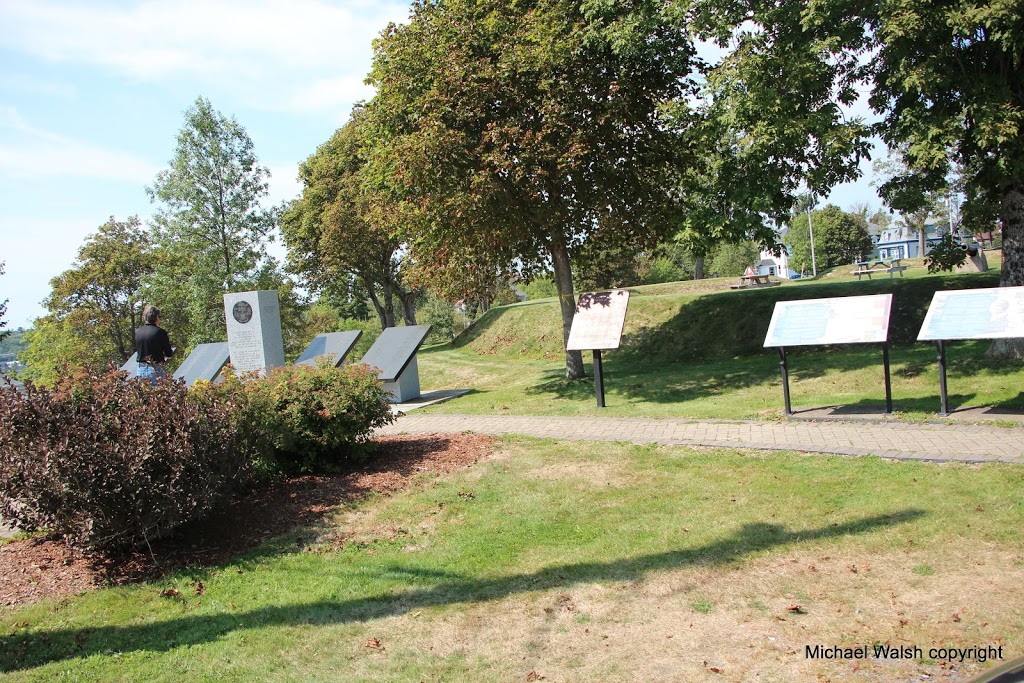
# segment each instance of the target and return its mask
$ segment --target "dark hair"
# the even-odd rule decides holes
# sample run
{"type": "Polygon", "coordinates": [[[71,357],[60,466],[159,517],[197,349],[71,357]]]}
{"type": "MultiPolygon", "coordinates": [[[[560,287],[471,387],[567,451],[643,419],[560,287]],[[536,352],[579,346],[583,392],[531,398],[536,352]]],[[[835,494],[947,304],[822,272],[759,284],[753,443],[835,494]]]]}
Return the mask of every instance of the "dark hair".
{"type": "Polygon", "coordinates": [[[151,305],[146,305],[143,311],[142,316],[144,323],[151,324],[155,324],[160,315],[160,310],[158,307],[151,305]]]}

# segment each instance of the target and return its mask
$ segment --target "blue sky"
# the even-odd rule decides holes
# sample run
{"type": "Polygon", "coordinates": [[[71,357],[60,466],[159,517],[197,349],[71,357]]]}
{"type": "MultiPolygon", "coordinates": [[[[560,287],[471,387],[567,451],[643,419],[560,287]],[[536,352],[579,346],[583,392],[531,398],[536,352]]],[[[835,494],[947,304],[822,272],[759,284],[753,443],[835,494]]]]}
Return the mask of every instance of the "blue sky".
{"type": "MultiPolygon", "coordinates": [[[[169,164],[184,112],[199,96],[207,97],[222,114],[236,117],[250,135],[261,163],[272,171],[269,204],[293,197],[301,190],[295,179],[298,165],[345,122],[354,103],[373,94],[362,81],[371,66],[372,40],[390,21],[403,22],[408,15],[409,3],[366,0],[215,0],[77,2],[66,0],[0,0],[0,261],[6,261],[6,274],[0,277],[0,299],[10,298],[6,318],[9,328],[26,327],[45,311],[40,302],[49,294],[49,279],[71,266],[83,241],[111,216],[121,220],[136,214],[145,222],[154,210],[144,191],[157,172],[169,164]]],[[[855,185],[836,189],[831,199],[845,208],[857,202],[880,204],[866,177],[855,185]]]]}

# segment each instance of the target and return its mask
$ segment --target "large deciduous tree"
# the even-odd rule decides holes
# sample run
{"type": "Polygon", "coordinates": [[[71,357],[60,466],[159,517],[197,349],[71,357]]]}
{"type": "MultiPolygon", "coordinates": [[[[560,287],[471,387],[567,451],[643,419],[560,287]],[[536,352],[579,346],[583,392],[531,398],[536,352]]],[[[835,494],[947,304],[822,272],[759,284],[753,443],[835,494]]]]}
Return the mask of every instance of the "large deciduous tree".
{"type": "MultiPolygon", "coordinates": [[[[378,92],[369,104],[379,145],[371,162],[418,216],[409,222],[410,252],[416,261],[433,260],[443,274],[445,255],[485,253],[527,275],[551,264],[559,294],[565,339],[576,308],[571,263],[588,240],[603,240],[607,247],[652,245],[678,226],[674,171],[685,152],[661,113],[662,105],[692,93],[693,49],[683,22],[662,1],[646,0],[618,3],[595,0],[418,0],[407,25],[391,25],[377,41],[370,80],[378,92]]],[[[571,379],[585,376],[580,352],[566,352],[566,375],[571,379]]]]}
{"type": "Polygon", "coordinates": [[[318,292],[332,292],[332,283],[349,280],[353,275],[361,282],[380,319],[382,327],[395,327],[394,297],[400,300],[402,317],[407,325],[416,325],[415,310],[416,289],[406,282],[400,241],[396,224],[400,207],[386,192],[375,190],[365,177],[367,136],[364,108],[356,107],[349,121],[300,166],[300,177],[303,183],[303,195],[291,205],[282,218],[282,231],[289,253],[289,269],[303,276],[307,284],[318,292]]]}
{"type": "Polygon", "coordinates": [[[52,383],[63,364],[86,365],[99,369],[111,362],[120,365],[134,352],[134,329],[142,323],[138,304],[145,279],[153,273],[150,240],[137,217],[118,222],[113,216],[83,242],[73,266],[50,280],[51,292],[44,302],[49,314],[37,320],[28,337],[28,346],[21,356],[27,361],[27,376],[52,383]]]}
{"type": "MultiPolygon", "coordinates": [[[[1024,286],[1024,48],[1024,6],[1020,0],[937,0],[919,3],[893,0],[783,0],[774,3],[761,0],[696,0],[706,24],[720,26],[724,41],[738,37],[740,47],[732,52],[741,67],[741,83],[755,91],[759,81],[774,80],[800,92],[807,84],[821,84],[836,91],[833,106],[852,103],[858,84],[869,87],[871,107],[883,118],[874,129],[892,149],[902,149],[908,171],[895,176],[880,189],[889,204],[911,212],[926,201],[927,191],[941,189],[952,161],[964,172],[964,221],[976,225],[996,206],[1003,231],[1002,286],[1024,286]],[[807,68],[803,60],[792,61],[792,55],[818,54],[825,68],[807,68]],[[755,45],[757,59],[747,59],[742,52],[745,45],[755,45]]],[[[787,120],[778,114],[800,104],[796,99],[763,102],[754,117],[779,143],[780,154],[790,157],[786,132],[772,123],[787,120]]],[[[821,187],[810,186],[819,195],[821,187]]]]}
{"type": "Polygon", "coordinates": [[[259,165],[251,140],[243,127],[233,118],[228,119],[214,109],[209,100],[201,97],[185,112],[185,121],[178,135],[175,152],[168,168],[158,173],[148,192],[152,201],[159,204],[153,223],[158,271],[151,290],[161,306],[173,313],[176,324],[190,346],[224,338],[223,293],[252,285],[267,260],[265,246],[276,223],[277,211],[262,207],[260,202],[267,197],[269,170],[259,165]]]}

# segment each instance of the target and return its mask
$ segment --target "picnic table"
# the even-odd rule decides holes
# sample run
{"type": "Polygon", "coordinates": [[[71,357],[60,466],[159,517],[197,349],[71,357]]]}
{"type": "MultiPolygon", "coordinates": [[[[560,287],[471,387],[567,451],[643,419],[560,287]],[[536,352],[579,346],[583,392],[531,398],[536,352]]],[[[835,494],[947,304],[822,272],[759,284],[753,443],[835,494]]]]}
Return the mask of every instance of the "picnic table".
{"type": "Polygon", "coordinates": [[[894,258],[892,259],[880,259],[865,261],[859,261],[854,264],[855,269],[850,273],[857,276],[858,281],[865,275],[870,279],[873,274],[884,273],[888,273],[890,278],[897,272],[903,277],[903,272],[907,267],[901,265],[901,258],[894,258]]]}
{"type": "Polygon", "coordinates": [[[774,282],[769,279],[769,275],[753,274],[749,275],[743,275],[739,277],[740,283],[731,285],[731,289],[737,289],[755,287],[765,287],[779,285],[779,282],[774,282]]]}

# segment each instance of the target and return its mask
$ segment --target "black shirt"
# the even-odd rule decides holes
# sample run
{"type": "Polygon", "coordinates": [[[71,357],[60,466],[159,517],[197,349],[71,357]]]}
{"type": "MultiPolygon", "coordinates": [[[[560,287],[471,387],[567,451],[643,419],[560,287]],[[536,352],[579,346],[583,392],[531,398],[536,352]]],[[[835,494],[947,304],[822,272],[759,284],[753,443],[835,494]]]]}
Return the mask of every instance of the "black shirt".
{"type": "Polygon", "coordinates": [[[147,323],[135,330],[135,343],[138,363],[162,364],[173,352],[166,331],[154,324],[147,323]]]}

